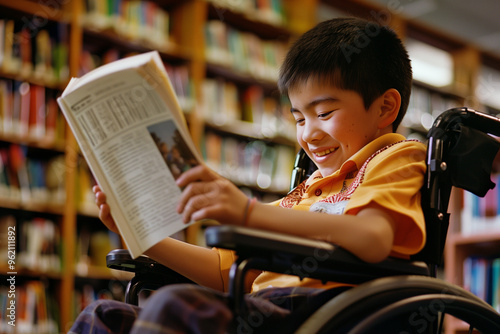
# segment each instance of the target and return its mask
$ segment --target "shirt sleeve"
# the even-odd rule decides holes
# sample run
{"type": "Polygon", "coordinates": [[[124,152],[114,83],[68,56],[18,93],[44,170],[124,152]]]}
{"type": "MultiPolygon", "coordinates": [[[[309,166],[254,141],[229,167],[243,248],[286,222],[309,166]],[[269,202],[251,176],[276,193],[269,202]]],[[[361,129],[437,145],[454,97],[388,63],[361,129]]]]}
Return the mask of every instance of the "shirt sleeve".
{"type": "Polygon", "coordinates": [[[228,292],[229,282],[229,272],[232,265],[236,260],[235,252],[230,250],[218,248],[213,248],[213,250],[217,252],[219,257],[219,267],[221,275],[222,283],[223,281],[224,292],[228,292]]]}
{"type": "Polygon", "coordinates": [[[382,154],[377,155],[368,164],[363,181],[353,194],[345,210],[345,214],[356,214],[364,208],[374,203],[386,209],[396,221],[395,238],[392,251],[394,255],[400,254],[404,256],[416,253],[424,246],[426,237],[425,232],[425,222],[421,204],[421,189],[426,168],[425,161],[426,149],[424,144],[416,142],[404,142],[389,148],[382,154]]]}

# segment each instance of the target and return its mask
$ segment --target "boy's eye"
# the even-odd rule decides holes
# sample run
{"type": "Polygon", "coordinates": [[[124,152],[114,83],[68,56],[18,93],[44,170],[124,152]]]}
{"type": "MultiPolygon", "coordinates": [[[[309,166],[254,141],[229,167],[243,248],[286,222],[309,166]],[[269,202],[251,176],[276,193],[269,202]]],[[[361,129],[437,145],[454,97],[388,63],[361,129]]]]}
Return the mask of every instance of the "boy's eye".
{"type": "Polygon", "coordinates": [[[336,110],[331,110],[331,111],[320,113],[318,114],[318,118],[324,118],[328,116],[334,112],[336,110]]]}
{"type": "Polygon", "coordinates": [[[304,123],[305,120],[302,118],[298,118],[295,120],[297,125],[298,123],[299,125],[304,123]]]}

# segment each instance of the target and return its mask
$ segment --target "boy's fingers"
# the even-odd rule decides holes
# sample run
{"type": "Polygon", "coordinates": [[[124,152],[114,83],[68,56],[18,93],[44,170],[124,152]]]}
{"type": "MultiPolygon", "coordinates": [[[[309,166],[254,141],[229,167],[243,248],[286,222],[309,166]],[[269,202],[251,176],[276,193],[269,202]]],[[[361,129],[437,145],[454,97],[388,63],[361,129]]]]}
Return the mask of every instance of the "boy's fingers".
{"type": "Polygon", "coordinates": [[[210,205],[210,196],[207,192],[199,195],[195,195],[189,198],[182,210],[183,220],[186,224],[193,219],[191,218],[196,214],[198,216],[203,215],[199,218],[204,218],[203,213],[210,205]]]}
{"type": "Polygon", "coordinates": [[[107,199],[105,193],[104,193],[100,191],[95,194],[95,200],[98,207],[99,207],[103,204],[105,204],[107,203],[107,199]]]}
{"type": "Polygon", "coordinates": [[[199,165],[192,168],[180,175],[176,182],[179,187],[184,187],[193,182],[198,181],[212,181],[215,177],[214,173],[209,168],[204,165],[199,165]]]}
{"type": "Polygon", "coordinates": [[[116,233],[119,233],[118,229],[114,220],[111,215],[109,206],[107,202],[106,194],[102,191],[98,185],[95,185],[92,189],[95,195],[95,202],[99,209],[99,215],[98,213],[99,218],[105,225],[108,229],[116,233]]]}
{"type": "Polygon", "coordinates": [[[116,224],[111,216],[110,211],[109,205],[105,204],[101,204],[99,208],[99,217],[104,224],[105,224],[107,228],[116,233],[119,233],[116,224]]]}
{"type": "Polygon", "coordinates": [[[109,206],[105,204],[103,204],[99,206],[99,218],[104,222],[108,220],[109,220],[110,214],[109,206]]]}
{"type": "Polygon", "coordinates": [[[177,207],[177,212],[182,213],[187,205],[189,201],[190,201],[196,196],[203,196],[210,191],[210,185],[206,182],[193,182],[189,183],[182,193],[179,201],[177,207]]]}

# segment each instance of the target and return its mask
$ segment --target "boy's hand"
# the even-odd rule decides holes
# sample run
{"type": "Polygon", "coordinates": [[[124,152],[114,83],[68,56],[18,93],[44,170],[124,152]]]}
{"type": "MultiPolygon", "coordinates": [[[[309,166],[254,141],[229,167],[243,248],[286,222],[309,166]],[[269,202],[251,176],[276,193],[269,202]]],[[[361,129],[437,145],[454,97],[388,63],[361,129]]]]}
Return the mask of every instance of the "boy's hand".
{"type": "Polygon", "coordinates": [[[186,223],[192,220],[213,219],[223,224],[242,225],[244,224],[245,209],[249,198],[232,183],[219,175],[204,165],[199,165],[183,173],[176,181],[179,187],[185,187],[176,210],[183,214],[183,218],[186,223]]]}
{"type": "Polygon", "coordinates": [[[99,217],[109,230],[118,234],[119,232],[115,222],[111,215],[109,206],[106,201],[106,197],[105,193],[101,190],[99,186],[95,185],[92,189],[95,195],[95,200],[97,205],[99,209],[99,217]]]}

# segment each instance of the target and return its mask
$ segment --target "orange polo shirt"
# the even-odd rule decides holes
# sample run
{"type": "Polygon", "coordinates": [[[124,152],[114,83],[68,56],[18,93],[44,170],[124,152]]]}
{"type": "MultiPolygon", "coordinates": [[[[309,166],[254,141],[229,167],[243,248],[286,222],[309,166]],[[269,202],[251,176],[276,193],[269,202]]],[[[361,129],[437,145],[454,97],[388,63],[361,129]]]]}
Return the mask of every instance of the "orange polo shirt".
{"type": "MultiPolygon", "coordinates": [[[[376,203],[392,215],[397,223],[394,242],[391,255],[404,258],[419,251],[425,243],[425,222],[420,203],[420,190],[426,168],[425,164],[426,146],[418,141],[406,141],[404,137],[398,134],[386,134],[369,143],[344,163],[339,170],[331,175],[324,177],[317,171],[305,182],[284,198],[271,204],[298,210],[318,211],[333,214],[349,214],[354,215],[371,203],[376,203]]],[[[334,283],[323,284],[315,279],[303,279],[293,276],[269,272],[264,272],[257,277],[252,286],[252,291],[270,287],[309,286],[307,287],[330,288],[339,284],[334,283]]],[[[220,260],[220,267],[225,286],[227,286],[229,268],[236,258],[232,251],[218,249],[220,260]]]]}

